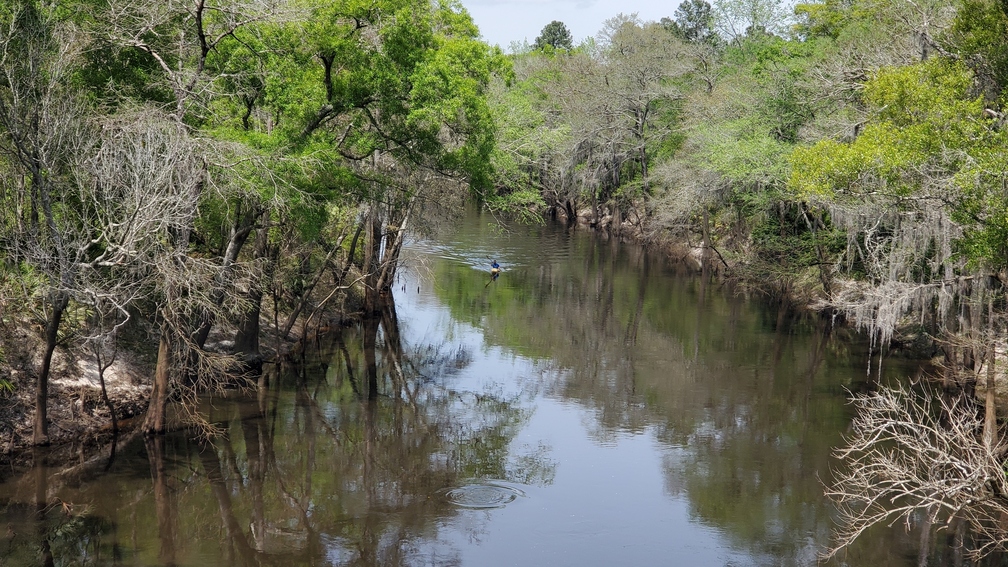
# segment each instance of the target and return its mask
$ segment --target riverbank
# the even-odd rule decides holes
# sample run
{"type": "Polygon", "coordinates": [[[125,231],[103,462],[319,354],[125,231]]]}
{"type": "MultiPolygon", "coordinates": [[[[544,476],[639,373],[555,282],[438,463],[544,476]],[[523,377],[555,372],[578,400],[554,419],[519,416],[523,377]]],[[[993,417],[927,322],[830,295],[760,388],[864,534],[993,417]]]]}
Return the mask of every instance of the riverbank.
{"type": "MultiPolygon", "coordinates": [[[[110,414],[102,398],[97,362],[85,352],[62,345],[55,349],[50,373],[48,413],[51,445],[70,453],[78,453],[106,441],[112,434],[110,414]]],[[[0,380],[6,381],[0,396],[0,459],[13,460],[31,446],[36,381],[45,345],[40,333],[28,318],[6,313],[0,326],[0,380]]],[[[132,349],[122,349],[104,371],[106,391],[124,432],[132,426],[132,419],[143,414],[146,409],[150,391],[149,376],[153,366],[150,353],[132,349]]]]}
{"type": "Polygon", "coordinates": [[[567,209],[558,206],[550,215],[558,220],[605,238],[616,238],[655,250],[671,261],[677,262],[698,275],[705,273],[712,277],[727,279],[744,292],[760,294],[772,300],[786,303],[799,309],[811,312],[822,312],[827,298],[817,269],[810,268],[783,281],[777,273],[759,267],[745,257],[753,249],[752,235],[740,235],[714,227],[710,229],[710,240],[719,243],[715,245],[704,242],[701,227],[681,228],[679,234],[653,229],[633,220],[646,217],[636,211],[623,215],[613,215],[604,207],[597,215],[591,207],[583,207],[577,210],[575,219],[567,219],[567,209]]]}
{"type": "MultiPolygon", "coordinates": [[[[48,388],[49,445],[44,450],[47,464],[68,463],[82,459],[109,443],[114,436],[110,411],[102,397],[98,363],[92,354],[69,339],[62,342],[54,351],[48,388]]],[[[45,346],[41,329],[27,314],[14,312],[8,308],[0,319],[0,462],[13,465],[33,460],[35,453],[32,443],[36,382],[45,346]]],[[[106,360],[103,375],[109,403],[115,411],[120,439],[142,426],[149,402],[156,359],[157,339],[149,337],[141,330],[133,330],[132,339],[120,344],[111,363],[106,360]]],[[[288,357],[305,337],[359,318],[360,312],[336,312],[331,309],[322,313],[311,327],[306,328],[302,317],[295,323],[287,337],[281,338],[265,315],[261,319],[260,350],[263,361],[269,362],[288,357]]],[[[214,330],[207,341],[206,350],[229,355],[233,346],[234,328],[224,326],[214,330]]]]}

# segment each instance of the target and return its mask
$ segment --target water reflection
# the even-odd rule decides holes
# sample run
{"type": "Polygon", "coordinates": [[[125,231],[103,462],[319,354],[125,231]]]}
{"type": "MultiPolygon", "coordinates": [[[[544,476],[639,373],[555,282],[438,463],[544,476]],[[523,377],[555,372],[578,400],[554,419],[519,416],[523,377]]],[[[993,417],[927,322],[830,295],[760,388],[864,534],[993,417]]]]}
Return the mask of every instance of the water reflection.
{"type": "Polygon", "coordinates": [[[165,439],[162,435],[144,440],[147,457],[151,471],[152,490],[159,543],[158,560],[165,565],[175,565],[178,527],[178,516],[171,488],[169,486],[169,473],[166,462],[165,447],[165,439]]]}
{"type": "Polygon", "coordinates": [[[519,454],[508,449],[511,441],[527,419],[529,410],[499,391],[456,391],[450,378],[465,368],[472,354],[445,344],[404,345],[392,308],[381,317],[314,345],[303,364],[274,373],[262,382],[266,389],[253,399],[208,401],[207,412],[224,433],[210,442],[189,441],[185,436],[159,437],[130,443],[106,475],[87,473],[59,486],[48,486],[52,471],[40,466],[29,475],[6,483],[1,497],[7,502],[3,518],[11,527],[3,560],[43,555],[45,564],[102,564],[126,557],[130,563],[243,565],[284,564],[417,565],[458,565],[458,554],[448,546],[438,546],[435,553],[425,542],[437,538],[438,525],[459,512],[458,499],[448,496],[449,489],[472,490],[472,481],[490,478],[522,484],[549,484],[555,465],[542,453],[519,454]],[[103,528],[87,536],[67,526],[90,523],[103,528]],[[34,480],[33,500],[23,500],[19,486],[34,480]],[[146,481],[137,474],[141,463],[150,466],[146,481]],[[35,536],[24,536],[22,529],[35,527],[35,536]],[[73,502],[73,509],[56,509],[63,502],[73,502]],[[87,545],[92,552],[81,555],[79,545],[87,545]]]}
{"type": "MultiPolygon", "coordinates": [[[[481,326],[488,342],[534,357],[549,358],[561,370],[547,388],[549,396],[576,401],[593,412],[592,436],[600,443],[612,442],[625,433],[654,435],[666,448],[662,463],[667,495],[687,498],[692,519],[717,528],[738,548],[750,550],[749,562],[788,565],[813,565],[832,528],[831,508],[822,498],[822,479],[828,479],[832,463],[829,448],[837,444],[849,418],[844,391],[869,388],[863,366],[867,354],[859,351],[857,339],[846,334],[834,335],[828,322],[799,316],[786,305],[755,306],[702,278],[674,276],[674,267],[658,268],[662,263],[640,248],[571,237],[564,231],[546,231],[539,241],[540,249],[565,251],[561,261],[539,262],[535,250],[517,251],[506,286],[488,297],[446,262],[438,274],[439,299],[451,307],[453,317],[481,326]]],[[[916,537],[889,530],[865,541],[845,556],[853,564],[909,564],[916,537]]],[[[883,366],[887,377],[914,373],[916,364],[892,359],[883,366]]]]}
{"type": "MultiPolygon", "coordinates": [[[[252,564],[258,559],[254,551],[312,564],[336,556],[341,563],[368,565],[409,565],[428,552],[413,542],[435,529],[440,520],[456,512],[441,490],[469,478],[504,477],[508,470],[508,444],[525,416],[511,401],[490,393],[462,395],[434,376],[431,369],[457,365],[465,358],[427,345],[414,352],[403,346],[394,311],[387,311],[379,321],[364,322],[356,332],[319,346],[314,361],[299,368],[293,378],[293,400],[274,389],[271,408],[261,415],[252,412],[228,418],[224,425],[229,433],[198,453],[214,495],[232,552],[226,558],[229,563],[252,564]],[[241,518],[250,518],[252,529],[244,530],[235,518],[239,501],[243,507],[241,518]],[[362,377],[353,369],[364,369],[362,377]]],[[[436,564],[455,564],[451,554],[437,558],[436,564]]]]}
{"type": "MultiPolygon", "coordinates": [[[[254,397],[208,401],[206,410],[224,434],[209,442],[178,435],[123,443],[114,460],[57,472],[41,466],[1,483],[0,563],[72,565],[606,565],[610,564],[815,565],[817,552],[828,541],[832,510],[822,496],[822,483],[836,465],[829,455],[849,421],[846,391],[871,388],[860,343],[814,318],[798,317],[787,306],[754,304],[705,278],[683,276],[643,250],[540,226],[507,234],[489,229],[486,220],[471,216],[457,234],[412,246],[412,260],[424,277],[404,282],[397,299],[381,316],[308,345],[299,363],[266,370],[254,397]],[[494,281],[486,268],[489,255],[498,258],[506,270],[494,281]]],[[[956,560],[944,535],[929,537],[880,528],[837,561],[852,565],[939,565],[956,560]]],[[[912,364],[888,359],[884,374],[896,376],[914,371],[912,364]]]]}

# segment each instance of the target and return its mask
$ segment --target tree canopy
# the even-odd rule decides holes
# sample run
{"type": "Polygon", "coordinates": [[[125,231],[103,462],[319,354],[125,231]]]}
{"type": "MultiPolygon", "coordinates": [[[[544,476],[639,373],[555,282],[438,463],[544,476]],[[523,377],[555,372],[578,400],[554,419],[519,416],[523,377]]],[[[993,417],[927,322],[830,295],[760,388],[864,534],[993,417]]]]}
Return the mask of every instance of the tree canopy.
{"type": "Polygon", "coordinates": [[[330,271],[342,296],[359,281],[372,310],[392,281],[405,232],[451,210],[451,203],[487,190],[495,131],[485,94],[492,77],[509,73],[502,54],[478,40],[478,30],[459,3],[404,0],[276,3],[245,0],[89,3],[53,6],[22,0],[1,8],[0,57],[0,169],[4,169],[0,253],[5,272],[33,272],[36,284],[23,289],[25,302],[40,304],[48,345],[37,383],[36,443],[46,443],[48,362],[65,330],[67,309],[87,308],[103,323],[77,336],[106,335],[128,323],[150,330],[160,343],[147,431],[164,431],[164,407],[170,396],[188,401],[233,379],[236,360],[253,364],[259,357],[258,330],[263,297],[271,294],[279,333],[287,334],[296,320],[322,307],[312,293],[322,274],[330,271]],[[237,335],[232,353],[206,347],[212,328],[237,335]]]}
{"type": "Polygon", "coordinates": [[[548,46],[554,49],[560,49],[571,50],[573,47],[573,38],[567,26],[562,21],[554,20],[545,26],[535,40],[532,47],[536,50],[542,50],[548,46]]]}

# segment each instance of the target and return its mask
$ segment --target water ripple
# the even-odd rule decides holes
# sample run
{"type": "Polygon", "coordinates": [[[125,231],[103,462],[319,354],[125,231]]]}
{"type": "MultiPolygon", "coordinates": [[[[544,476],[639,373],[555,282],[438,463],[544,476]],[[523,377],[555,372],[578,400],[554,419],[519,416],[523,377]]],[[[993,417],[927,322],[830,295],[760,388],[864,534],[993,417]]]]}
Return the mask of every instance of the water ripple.
{"type": "Polygon", "coordinates": [[[459,507],[473,509],[479,509],[500,508],[514,501],[519,497],[526,497],[525,493],[517,488],[493,481],[480,481],[455,488],[449,489],[445,492],[445,498],[452,504],[459,507]]]}

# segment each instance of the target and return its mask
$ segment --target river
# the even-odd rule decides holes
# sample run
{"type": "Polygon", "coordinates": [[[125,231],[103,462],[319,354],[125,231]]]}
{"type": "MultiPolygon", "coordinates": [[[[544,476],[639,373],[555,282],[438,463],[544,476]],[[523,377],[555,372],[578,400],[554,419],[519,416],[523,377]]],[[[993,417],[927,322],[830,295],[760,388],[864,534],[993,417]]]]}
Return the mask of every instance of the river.
{"type": "MultiPolygon", "coordinates": [[[[636,246],[603,240],[550,225],[499,229],[488,218],[471,214],[449,234],[409,244],[394,295],[396,308],[375,321],[313,339],[302,359],[266,370],[269,387],[250,397],[213,401],[205,409],[224,434],[208,442],[180,433],[153,440],[136,439],[117,448],[115,458],[66,470],[39,469],[0,476],[0,565],[28,565],[50,556],[53,565],[171,565],[692,566],[813,566],[829,541],[834,512],[822,489],[839,463],[831,456],[851,418],[848,394],[916,373],[915,363],[890,358],[869,374],[867,345],[848,329],[829,329],[828,321],[778,308],[689,274],[636,246]],[[496,280],[488,272],[493,258],[504,268],[496,280]]],[[[872,530],[830,565],[939,565],[953,562],[943,535],[928,539],[897,526],[872,530]]]]}

